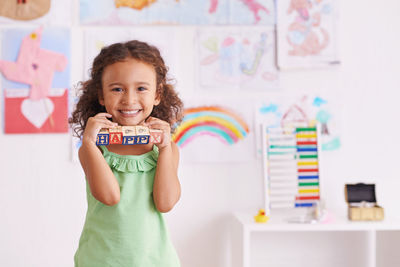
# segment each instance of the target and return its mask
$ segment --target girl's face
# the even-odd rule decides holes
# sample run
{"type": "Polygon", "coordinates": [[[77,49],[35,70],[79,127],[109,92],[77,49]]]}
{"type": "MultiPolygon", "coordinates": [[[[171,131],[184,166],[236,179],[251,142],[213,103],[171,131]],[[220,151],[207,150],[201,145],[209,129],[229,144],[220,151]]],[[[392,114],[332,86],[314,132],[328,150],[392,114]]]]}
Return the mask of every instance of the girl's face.
{"type": "Polygon", "coordinates": [[[99,101],[101,105],[104,105],[107,112],[112,115],[112,120],[120,125],[127,126],[131,126],[141,124],[152,112],[154,105],[157,105],[161,102],[156,94],[156,74],[153,66],[142,62],[132,58],[129,58],[124,61],[119,62],[109,65],[104,69],[102,77],[102,93],[99,94],[99,101]]]}

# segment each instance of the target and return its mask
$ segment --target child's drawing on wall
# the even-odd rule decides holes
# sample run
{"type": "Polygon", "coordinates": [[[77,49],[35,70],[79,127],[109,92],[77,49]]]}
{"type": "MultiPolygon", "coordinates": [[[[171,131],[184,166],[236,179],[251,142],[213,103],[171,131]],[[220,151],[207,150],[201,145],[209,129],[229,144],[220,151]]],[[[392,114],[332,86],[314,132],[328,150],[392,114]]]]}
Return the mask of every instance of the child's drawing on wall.
{"type": "Polygon", "coordinates": [[[93,8],[93,1],[87,0],[80,0],[80,17],[81,23],[89,25],[115,25],[138,24],[163,24],[204,25],[273,25],[275,21],[274,4],[274,0],[208,0],[204,1],[192,0],[101,0],[96,0],[96,8],[93,8]]]}
{"type": "Polygon", "coordinates": [[[208,163],[235,162],[244,162],[254,159],[254,135],[252,106],[248,105],[243,105],[243,101],[231,98],[228,96],[224,97],[217,101],[215,97],[202,95],[185,99],[185,105],[184,116],[180,124],[175,131],[172,139],[180,149],[182,162],[191,163],[210,162],[208,163]]]}
{"type": "MultiPolygon", "coordinates": [[[[321,138],[322,150],[327,151],[339,150],[341,146],[340,121],[339,117],[340,109],[334,98],[322,97],[318,95],[308,94],[303,95],[283,97],[279,99],[271,99],[257,106],[255,116],[256,126],[262,123],[271,128],[281,128],[302,127],[315,126],[317,123],[321,128],[321,138]]],[[[260,147],[260,136],[256,135],[258,147],[260,147]]]]}
{"type": "Polygon", "coordinates": [[[258,89],[264,90],[266,89],[277,88],[278,76],[274,63],[274,37],[272,31],[258,31],[252,30],[245,33],[237,31],[227,30],[216,30],[212,31],[208,30],[199,31],[198,37],[199,57],[199,81],[202,87],[225,88],[230,90],[235,89],[244,88],[253,90],[258,89]]]}
{"type": "Polygon", "coordinates": [[[287,51],[290,56],[297,56],[318,55],[322,50],[326,48],[329,43],[329,33],[321,25],[321,10],[311,14],[312,3],[308,0],[291,0],[290,6],[287,12],[289,14],[296,13],[295,17],[293,17],[292,22],[289,26],[287,35],[288,43],[292,46],[292,50],[287,51]],[[319,31],[322,38],[319,37],[318,32],[319,31]]]}
{"type": "Polygon", "coordinates": [[[278,59],[279,66],[282,68],[298,67],[337,63],[335,25],[335,6],[331,0],[287,0],[278,2],[278,48],[279,52],[278,59]]]}
{"type": "Polygon", "coordinates": [[[3,35],[8,37],[3,39],[2,44],[3,57],[0,61],[0,72],[4,78],[2,84],[4,91],[4,110],[5,132],[10,134],[31,133],[60,133],[68,131],[67,114],[68,110],[69,78],[69,31],[61,28],[46,28],[40,27],[36,29],[8,29],[3,35]]]}

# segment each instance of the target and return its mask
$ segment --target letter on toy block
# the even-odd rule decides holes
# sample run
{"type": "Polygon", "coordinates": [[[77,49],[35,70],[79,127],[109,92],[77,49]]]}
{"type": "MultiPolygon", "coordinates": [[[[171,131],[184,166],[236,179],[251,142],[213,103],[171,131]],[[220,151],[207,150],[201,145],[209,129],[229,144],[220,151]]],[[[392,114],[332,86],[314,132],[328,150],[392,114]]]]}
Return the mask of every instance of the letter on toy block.
{"type": "Polygon", "coordinates": [[[110,137],[109,144],[122,144],[122,133],[110,133],[110,137]]]}
{"type": "Polygon", "coordinates": [[[161,143],[162,133],[164,133],[160,130],[151,130],[150,133],[150,143],[152,143],[156,144],[161,143]]]}
{"type": "Polygon", "coordinates": [[[136,144],[148,144],[149,142],[149,140],[150,136],[148,135],[143,135],[139,136],[136,136],[136,144]]]}
{"type": "Polygon", "coordinates": [[[96,145],[108,145],[109,143],[109,134],[108,129],[101,129],[97,136],[96,145]]]}
{"type": "Polygon", "coordinates": [[[122,130],[123,130],[123,143],[121,144],[128,145],[133,145],[135,144],[136,128],[135,126],[124,126],[122,130]]]}
{"type": "Polygon", "coordinates": [[[136,126],[136,144],[147,144],[149,143],[149,139],[150,135],[149,129],[148,127],[140,126],[136,126]]]}
{"type": "Polygon", "coordinates": [[[117,126],[119,127],[111,128],[109,130],[110,135],[109,138],[109,144],[122,144],[122,141],[123,131],[121,126],[117,126]]]}
{"type": "Polygon", "coordinates": [[[126,145],[132,145],[136,144],[135,141],[136,137],[134,136],[123,136],[123,143],[121,144],[126,145]]]}
{"type": "Polygon", "coordinates": [[[161,142],[162,130],[151,130],[147,127],[143,126],[120,126],[112,128],[106,129],[101,129],[97,136],[96,145],[121,144],[127,145],[142,144],[148,144],[150,140],[154,141],[151,143],[157,143],[161,142]],[[149,135],[152,134],[152,136],[149,135]]]}

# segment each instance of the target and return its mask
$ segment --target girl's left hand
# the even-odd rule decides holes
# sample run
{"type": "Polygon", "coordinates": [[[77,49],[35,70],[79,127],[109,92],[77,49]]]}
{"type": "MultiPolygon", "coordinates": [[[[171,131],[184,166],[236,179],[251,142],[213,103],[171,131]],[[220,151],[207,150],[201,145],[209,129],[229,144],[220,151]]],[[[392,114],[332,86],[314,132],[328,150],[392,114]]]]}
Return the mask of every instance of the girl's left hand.
{"type": "Polygon", "coordinates": [[[150,128],[151,129],[155,129],[162,130],[163,132],[162,136],[161,141],[160,143],[156,144],[159,149],[169,146],[167,145],[171,145],[171,128],[169,123],[167,122],[154,117],[150,117],[145,121],[144,125],[150,128]]]}

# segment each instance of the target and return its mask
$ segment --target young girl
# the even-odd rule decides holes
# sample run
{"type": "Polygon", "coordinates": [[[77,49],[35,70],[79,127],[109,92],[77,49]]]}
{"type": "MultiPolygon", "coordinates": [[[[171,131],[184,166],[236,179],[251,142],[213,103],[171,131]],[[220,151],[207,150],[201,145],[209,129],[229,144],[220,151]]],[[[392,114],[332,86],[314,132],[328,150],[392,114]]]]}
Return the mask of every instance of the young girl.
{"type": "Polygon", "coordinates": [[[162,213],[170,211],[180,198],[180,185],[177,174],[179,155],[177,147],[171,140],[171,125],[180,121],[182,117],[182,103],[175,92],[172,85],[167,82],[167,69],[158,49],[140,41],[131,41],[124,43],[117,43],[104,48],[94,60],[90,79],[82,84],[82,93],[70,120],[77,135],[82,138],[82,145],[79,151],[79,158],[86,176],[88,209],[78,249],[74,257],[75,267],[173,267],[180,266],[179,260],[169,237],[162,213]],[[97,134],[101,128],[111,128],[118,125],[127,126],[142,125],[163,131],[161,143],[141,145],[120,145],[96,146],[97,134]]]}

